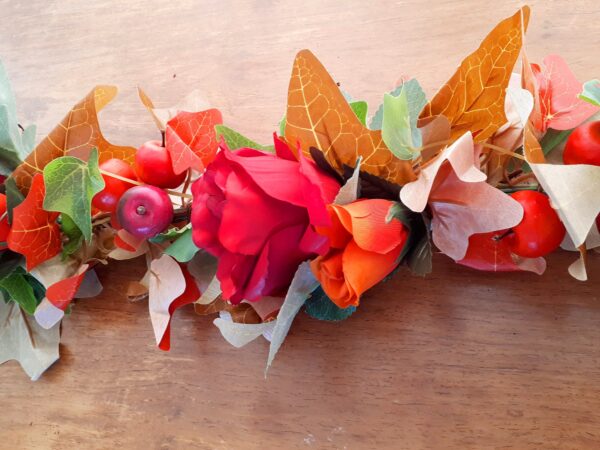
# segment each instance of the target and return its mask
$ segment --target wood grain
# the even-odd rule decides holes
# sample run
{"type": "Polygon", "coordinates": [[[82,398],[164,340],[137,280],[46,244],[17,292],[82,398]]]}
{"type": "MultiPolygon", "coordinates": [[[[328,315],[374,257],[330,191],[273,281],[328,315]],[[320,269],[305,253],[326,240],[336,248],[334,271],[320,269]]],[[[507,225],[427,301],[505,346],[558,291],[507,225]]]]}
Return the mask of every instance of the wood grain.
{"type": "MultiPolygon", "coordinates": [[[[596,449],[600,442],[600,257],[592,255],[590,283],[580,283],[568,277],[565,270],[575,255],[560,252],[550,258],[546,275],[481,273],[455,265],[439,254],[434,259],[434,273],[423,280],[404,273],[370,291],[357,314],[340,324],[323,323],[300,314],[266,381],[262,376],[268,348],[263,340],[238,351],[224,342],[209,318],[197,317],[190,308],[175,314],[172,352],[156,350],[145,303],[128,303],[122,296],[126,282],[142,275],[142,264],[116,263],[100,272],[106,289],[98,299],[80,301],[63,325],[62,359],[39,381],[31,384],[15,362],[0,366],[0,448],[281,449],[309,448],[474,449],[495,448],[596,449]]],[[[91,2],[34,0],[27,2],[1,0],[3,25],[0,29],[0,56],[11,74],[23,123],[37,123],[40,140],[95,83],[115,83],[123,94],[100,115],[104,133],[115,144],[137,145],[157,136],[152,120],[136,98],[135,85],[143,86],[158,105],[169,106],[193,88],[203,89],[209,101],[223,111],[226,123],[258,141],[267,142],[284,111],[288,79],[296,50],[310,47],[347,91],[376,107],[387,89],[403,74],[417,76],[431,95],[498,20],[515,12],[521,1],[470,0],[350,2],[322,1],[99,1],[91,2]]],[[[599,76],[594,57],[600,37],[600,9],[595,1],[531,1],[533,13],[527,40],[529,56],[537,62],[550,52],[562,53],[581,80],[599,76]]]]}

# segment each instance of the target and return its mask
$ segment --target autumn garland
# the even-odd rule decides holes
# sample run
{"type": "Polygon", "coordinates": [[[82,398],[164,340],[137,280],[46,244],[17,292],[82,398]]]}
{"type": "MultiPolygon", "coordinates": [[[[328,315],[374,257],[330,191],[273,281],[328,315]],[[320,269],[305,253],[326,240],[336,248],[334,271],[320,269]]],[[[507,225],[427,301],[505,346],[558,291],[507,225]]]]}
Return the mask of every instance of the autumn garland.
{"type": "Polygon", "coordinates": [[[193,303],[197,314],[220,314],[213,322],[230,343],[240,347],[263,334],[270,342],[268,368],[300,309],[321,320],[342,320],[354,313],[363,293],[406,265],[419,276],[431,271],[432,246],[459,263],[479,270],[544,272],[544,256],[559,247],[580,251],[580,258],[568,270],[575,277],[584,281],[587,249],[599,247],[600,121],[589,120],[600,107],[600,82],[579,83],[560,56],[549,55],[542,66],[529,63],[522,44],[530,9],[526,7],[499,23],[429,102],[416,79],[407,80],[387,95],[367,126],[367,103],[348,99],[313,54],[306,49],[297,54],[290,80],[287,111],[272,145],[259,145],[222,124],[221,112],[207,107],[195,92],[174,108],[157,110],[143,90],[138,92],[164,138],[136,148],[111,145],[101,134],[97,114],[117,93],[113,86],[96,86],[35,149],[35,127],[23,128],[17,123],[15,101],[3,69],[0,74],[0,169],[5,176],[0,203],[0,240],[4,248],[0,254],[0,363],[16,358],[33,380],[58,358],[59,325],[75,298],[94,297],[102,289],[93,269],[96,264],[145,256],[149,269],[142,280],[130,283],[127,295],[131,301],[147,300],[158,347],[169,350],[171,316],[177,308],[193,303]],[[511,73],[521,55],[521,74],[511,73]],[[562,159],[564,164],[549,164],[545,158],[562,159]]]}

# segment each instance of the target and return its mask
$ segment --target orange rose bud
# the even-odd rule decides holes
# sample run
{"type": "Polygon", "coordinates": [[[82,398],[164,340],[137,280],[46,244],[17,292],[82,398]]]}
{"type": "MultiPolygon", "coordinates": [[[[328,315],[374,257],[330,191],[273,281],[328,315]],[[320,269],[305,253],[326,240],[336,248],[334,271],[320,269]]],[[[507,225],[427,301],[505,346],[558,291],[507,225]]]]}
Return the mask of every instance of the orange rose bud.
{"type": "Polygon", "coordinates": [[[325,255],[317,257],[311,264],[312,270],[328,297],[340,308],[359,305],[360,295],[378,283],[396,268],[399,263],[399,257],[408,237],[408,231],[400,221],[396,220],[386,223],[386,217],[393,202],[381,199],[364,199],[345,205],[329,205],[328,209],[332,222],[332,227],[317,229],[320,233],[330,238],[330,249],[325,255]]]}

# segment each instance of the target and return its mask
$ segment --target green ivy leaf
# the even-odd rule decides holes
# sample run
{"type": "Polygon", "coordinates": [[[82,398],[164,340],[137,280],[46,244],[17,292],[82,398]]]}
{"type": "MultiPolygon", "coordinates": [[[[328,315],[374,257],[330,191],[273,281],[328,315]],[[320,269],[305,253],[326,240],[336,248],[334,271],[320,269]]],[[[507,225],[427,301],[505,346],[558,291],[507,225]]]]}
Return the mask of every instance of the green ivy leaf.
{"type": "Polygon", "coordinates": [[[225,141],[230,151],[231,150],[236,150],[242,148],[251,148],[263,151],[274,152],[274,148],[272,145],[266,146],[257,143],[228,127],[223,125],[216,125],[215,128],[218,140],[222,137],[225,141]]]}
{"type": "Polygon", "coordinates": [[[432,272],[432,249],[428,223],[428,218],[423,214],[416,213],[410,210],[400,202],[394,202],[389,211],[386,220],[388,222],[395,219],[400,220],[409,231],[409,236],[399,258],[404,261],[413,273],[422,276],[432,272]]]}
{"type": "Polygon", "coordinates": [[[21,203],[25,198],[17,186],[15,181],[11,176],[5,180],[5,191],[7,206],[8,221],[12,224],[13,213],[13,209],[21,203]]]}
{"type": "Polygon", "coordinates": [[[191,228],[191,223],[188,223],[185,227],[179,228],[174,227],[149,239],[150,242],[155,243],[161,243],[174,240],[180,237],[184,233],[191,228]]]}
{"type": "Polygon", "coordinates": [[[349,102],[349,104],[355,114],[363,126],[366,126],[366,120],[368,108],[368,106],[367,102],[363,101],[355,101],[353,102],[349,102]]]}
{"type": "MultiPolygon", "coordinates": [[[[420,85],[416,79],[412,79],[407,81],[389,93],[390,96],[398,97],[402,91],[405,91],[412,128],[416,128],[417,121],[420,114],[427,102],[426,96],[420,85]]],[[[372,119],[370,125],[370,129],[375,130],[379,130],[383,127],[384,105],[381,104],[372,119]]]]}
{"type": "Polygon", "coordinates": [[[81,231],[84,238],[89,241],[92,235],[91,214],[91,201],[94,195],[101,191],[105,185],[98,166],[98,150],[93,148],[87,163],[77,158],[69,156],[64,156],[56,159],[47,164],[43,171],[46,193],[43,205],[45,210],[63,213],[69,216],[81,231]]]}
{"type": "Polygon", "coordinates": [[[356,307],[352,306],[345,308],[341,308],[331,301],[320,286],[316,290],[311,293],[305,304],[305,310],[307,314],[316,319],[327,321],[338,321],[345,320],[356,311],[356,307]]]}
{"type": "Polygon", "coordinates": [[[199,250],[192,240],[192,229],[186,229],[184,233],[163,252],[171,256],[179,262],[184,263],[190,261],[193,257],[199,250]]]}
{"type": "Polygon", "coordinates": [[[584,83],[583,88],[583,93],[579,94],[579,98],[596,106],[600,106],[600,80],[596,79],[584,83]]]}
{"type": "Polygon", "coordinates": [[[62,255],[62,259],[63,261],[79,249],[84,241],[82,232],[72,219],[68,215],[63,213],[60,217],[60,224],[62,233],[68,238],[67,242],[63,244],[62,255]]]}
{"type": "Polygon", "coordinates": [[[0,253],[0,280],[8,276],[14,272],[22,263],[24,261],[24,257],[20,254],[7,249],[0,253]]]}
{"type": "Polygon", "coordinates": [[[574,129],[564,131],[560,130],[548,129],[548,130],[543,137],[540,142],[543,152],[546,155],[566,141],[569,136],[574,130],[574,129]]]}
{"type": "Polygon", "coordinates": [[[31,315],[34,313],[38,303],[35,295],[34,290],[26,278],[24,269],[18,267],[15,271],[0,280],[0,288],[4,289],[5,296],[19,304],[27,313],[31,315]]]}

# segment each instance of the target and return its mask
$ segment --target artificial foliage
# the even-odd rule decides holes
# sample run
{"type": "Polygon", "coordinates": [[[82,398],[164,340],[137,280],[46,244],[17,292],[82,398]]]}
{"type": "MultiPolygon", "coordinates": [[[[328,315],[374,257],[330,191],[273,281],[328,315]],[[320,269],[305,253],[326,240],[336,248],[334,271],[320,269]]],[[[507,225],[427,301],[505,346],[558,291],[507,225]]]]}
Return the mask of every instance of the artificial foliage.
{"type": "Polygon", "coordinates": [[[392,277],[425,276],[432,271],[432,253],[439,252],[470,270],[543,273],[547,265],[544,256],[560,247],[575,252],[565,275],[585,281],[590,250],[600,248],[600,81],[580,82],[560,55],[549,55],[540,62],[531,62],[523,47],[530,11],[526,6],[499,23],[463,61],[434,96],[428,99],[417,79],[402,80],[395,89],[382,95],[381,103],[370,116],[367,103],[342,92],[337,82],[312,52],[302,49],[293,61],[286,106],[282,105],[282,120],[273,126],[274,135],[248,138],[227,125],[227,118],[195,91],[173,107],[159,109],[141,88],[138,96],[155,122],[161,140],[150,141],[138,149],[111,144],[103,136],[97,114],[118,92],[114,86],[95,86],[39,144],[35,145],[35,126],[22,127],[5,69],[0,65],[0,323],[0,363],[14,358],[34,380],[59,358],[60,326],[65,314],[78,320],[74,300],[97,296],[103,289],[93,268],[117,260],[137,260],[148,267],[143,279],[131,281],[123,293],[123,301],[146,302],[158,349],[166,351],[171,347],[170,329],[178,325],[172,314],[179,308],[193,308],[198,315],[217,315],[213,323],[229,344],[240,347],[262,336],[270,342],[265,371],[269,368],[300,310],[317,320],[338,322],[359,314],[363,293],[392,277]]]}

